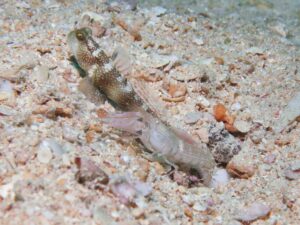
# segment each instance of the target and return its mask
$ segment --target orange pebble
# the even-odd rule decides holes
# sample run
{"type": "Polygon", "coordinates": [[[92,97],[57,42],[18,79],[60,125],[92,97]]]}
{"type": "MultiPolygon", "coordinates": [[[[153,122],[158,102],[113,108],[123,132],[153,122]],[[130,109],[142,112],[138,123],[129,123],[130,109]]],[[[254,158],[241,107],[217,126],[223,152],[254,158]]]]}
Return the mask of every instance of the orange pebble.
{"type": "Polygon", "coordinates": [[[95,133],[94,131],[88,131],[86,134],[86,139],[87,143],[92,143],[94,139],[95,133]]]}
{"type": "Polygon", "coordinates": [[[225,122],[226,120],[227,114],[227,110],[223,104],[219,103],[218,104],[214,106],[213,110],[214,112],[214,116],[217,121],[221,121],[225,122]]]}
{"type": "Polygon", "coordinates": [[[107,116],[107,112],[103,109],[98,109],[97,112],[97,116],[100,118],[105,118],[107,116]]]}

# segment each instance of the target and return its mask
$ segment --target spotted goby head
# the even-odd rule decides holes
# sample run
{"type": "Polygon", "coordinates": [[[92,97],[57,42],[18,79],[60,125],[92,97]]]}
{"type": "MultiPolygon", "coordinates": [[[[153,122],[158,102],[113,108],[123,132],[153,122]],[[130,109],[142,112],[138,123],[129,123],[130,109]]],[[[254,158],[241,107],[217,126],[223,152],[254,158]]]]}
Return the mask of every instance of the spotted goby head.
{"type": "Polygon", "coordinates": [[[72,54],[73,54],[77,61],[80,67],[85,71],[89,71],[94,64],[102,65],[106,63],[109,62],[109,59],[100,48],[100,46],[93,40],[92,35],[92,31],[90,28],[84,27],[86,28],[76,29],[74,30],[69,33],[67,38],[67,42],[72,54]]]}
{"type": "MultiPolygon", "coordinates": [[[[136,110],[143,105],[141,100],[123,74],[121,69],[116,69],[119,56],[118,52],[115,52],[112,57],[108,57],[100,47],[94,40],[90,28],[82,28],[71,31],[68,35],[67,41],[70,49],[75,59],[75,64],[77,64],[79,68],[77,69],[82,69],[95,87],[105,94],[108,99],[116,106],[122,110],[136,110]]],[[[124,64],[118,68],[124,68],[124,64]]]]}

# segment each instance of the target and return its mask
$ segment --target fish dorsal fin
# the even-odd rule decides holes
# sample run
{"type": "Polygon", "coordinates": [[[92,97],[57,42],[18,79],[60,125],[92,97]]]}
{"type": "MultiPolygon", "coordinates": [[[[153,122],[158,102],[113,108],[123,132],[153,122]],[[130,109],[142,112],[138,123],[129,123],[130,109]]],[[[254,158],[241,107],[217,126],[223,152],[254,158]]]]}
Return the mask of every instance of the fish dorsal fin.
{"type": "Polygon", "coordinates": [[[112,57],[113,63],[114,65],[119,72],[124,76],[128,76],[130,75],[132,71],[132,67],[130,57],[127,51],[122,47],[117,47],[113,53],[111,59],[112,57]]]}

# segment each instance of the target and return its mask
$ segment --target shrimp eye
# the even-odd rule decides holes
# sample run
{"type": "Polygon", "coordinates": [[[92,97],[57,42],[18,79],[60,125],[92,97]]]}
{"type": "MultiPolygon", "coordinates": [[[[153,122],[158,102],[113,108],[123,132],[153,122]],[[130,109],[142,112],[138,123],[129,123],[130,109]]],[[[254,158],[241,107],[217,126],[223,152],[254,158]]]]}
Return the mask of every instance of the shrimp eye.
{"type": "Polygon", "coordinates": [[[76,38],[81,41],[83,41],[85,38],[83,33],[78,31],[76,33],[76,38]]]}

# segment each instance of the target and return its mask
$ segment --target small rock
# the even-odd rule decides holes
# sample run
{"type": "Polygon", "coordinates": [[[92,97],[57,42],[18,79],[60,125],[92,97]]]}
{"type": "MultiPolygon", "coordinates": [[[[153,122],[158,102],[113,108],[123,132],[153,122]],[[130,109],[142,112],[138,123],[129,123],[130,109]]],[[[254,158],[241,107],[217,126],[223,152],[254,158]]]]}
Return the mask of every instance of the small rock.
{"type": "Polygon", "coordinates": [[[104,16],[101,14],[89,11],[85,11],[87,12],[82,13],[80,20],[82,23],[82,19],[83,21],[85,17],[91,18],[89,19],[91,20],[103,23],[103,21],[107,21],[106,20],[105,16],[104,16]]]}
{"type": "MultiPolygon", "coordinates": [[[[138,163],[138,167],[137,171],[133,174],[138,178],[140,178],[138,179],[144,182],[146,181],[150,171],[149,172],[150,168],[150,165],[148,161],[141,160],[140,159],[138,163]]],[[[130,162],[131,158],[132,157],[128,156],[129,161],[128,162],[129,166],[130,164],[130,162]]]]}
{"type": "Polygon", "coordinates": [[[207,207],[206,206],[201,204],[198,202],[196,202],[193,206],[192,208],[196,211],[206,211],[207,207]]]}
{"type": "Polygon", "coordinates": [[[225,129],[224,124],[220,122],[221,123],[213,124],[209,127],[209,141],[208,146],[211,150],[216,161],[219,163],[227,164],[232,158],[240,152],[241,148],[240,142],[235,138],[226,130],[225,129]]]}
{"type": "Polygon", "coordinates": [[[185,85],[186,84],[180,83],[178,81],[170,79],[164,79],[163,87],[168,93],[170,97],[175,98],[185,96],[187,92],[187,89],[185,85]]]}
{"type": "Polygon", "coordinates": [[[49,76],[49,69],[48,67],[43,65],[39,65],[34,68],[33,77],[36,81],[42,83],[48,80],[49,76]]]}
{"type": "Polygon", "coordinates": [[[132,215],[137,219],[139,219],[143,217],[144,215],[144,210],[140,208],[134,208],[132,211],[132,215]]]}
{"type": "Polygon", "coordinates": [[[186,173],[185,173],[181,171],[177,171],[175,170],[173,174],[173,180],[179,185],[186,186],[184,187],[189,187],[189,181],[186,173]]]}
{"type": "Polygon", "coordinates": [[[227,123],[232,124],[234,120],[230,114],[229,113],[227,109],[223,104],[219,103],[215,105],[214,105],[213,109],[213,113],[215,118],[218,122],[221,121],[225,123],[227,123]]]}
{"type": "Polygon", "coordinates": [[[15,95],[11,82],[7,80],[6,80],[1,81],[0,79],[0,102],[3,101],[11,100],[9,101],[12,102],[13,102],[14,98],[15,100],[15,95]]]}
{"type": "Polygon", "coordinates": [[[0,105],[0,117],[1,115],[8,116],[12,116],[16,114],[16,111],[12,108],[4,105],[0,105]]]}
{"type": "Polygon", "coordinates": [[[191,113],[187,113],[184,118],[184,122],[188,124],[193,124],[197,122],[202,116],[202,113],[200,112],[189,112],[191,113]]]}
{"type": "Polygon", "coordinates": [[[64,151],[67,153],[71,153],[75,151],[76,149],[76,147],[72,144],[68,142],[65,142],[63,146],[64,151]]]}
{"type": "Polygon", "coordinates": [[[196,132],[199,137],[200,138],[202,142],[207,143],[209,142],[209,133],[207,128],[201,128],[196,131],[196,132]]]}
{"type": "Polygon", "coordinates": [[[15,152],[15,162],[18,164],[24,165],[32,158],[32,154],[29,151],[19,150],[15,152]]]}
{"type": "Polygon", "coordinates": [[[70,157],[68,154],[63,154],[62,157],[62,161],[63,165],[67,166],[71,166],[71,162],[70,157]]]}
{"type": "Polygon", "coordinates": [[[257,129],[259,130],[254,130],[250,135],[251,140],[256,144],[262,143],[261,142],[264,137],[265,133],[266,132],[262,129],[257,129]]]}
{"type": "Polygon", "coordinates": [[[205,58],[200,60],[199,59],[199,64],[207,66],[209,66],[214,62],[214,58],[205,58]]]}
{"type": "Polygon", "coordinates": [[[124,177],[120,177],[113,181],[111,185],[111,190],[119,199],[122,203],[128,205],[132,203],[135,203],[136,198],[139,196],[147,196],[151,193],[152,189],[151,185],[148,184],[143,182],[137,181],[132,181],[124,177]]]}
{"type": "Polygon", "coordinates": [[[263,160],[265,162],[263,163],[269,164],[273,164],[271,163],[275,162],[276,158],[276,155],[272,154],[269,154],[265,156],[263,160]]]}
{"type": "Polygon", "coordinates": [[[187,206],[184,210],[184,214],[188,217],[192,219],[193,218],[193,214],[192,210],[188,207],[187,206]]]}
{"type": "Polygon", "coordinates": [[[289,102],[285,108],[280,115],[280,117],[276,123],[275,127],[275,131],[278,133],[280,132],[287,126],[298,118],[300,117],[300,92],[298,92],[289,102]]]}
{"type": "Polygon", "coordinates": [[[248,49],[247,48],[246,53],[255,54],[264,54],[264,50],[258,47],[252,47],[248,49]]]}
{"type": "Polygon", "coordinates": [[[17,8],[31,9],[31,6],[26,2],[17,2],[15,6],[17,8]]]}
{"type": "Polygon", "coordinates": [[[151,193],[152,189],[151,185],[149,185],[149,184],[145,182],[136,181],[134,182],[133,183],[133,184],[135,188],[139,195],[146,196],[147,196],[151,193]]]}
{"type": "Polygon", "coordinates": [[[6,184],[1,184],[0,189],[0,198],[3,199],[9,198],[13,199],[15,196],[14,187],[14,183],[11,182],[6,184]]]}
{"type": "Polygon", "coordinates": [[[195,38],[191,41],[197,45],[201,46],[204,45],[204,41],[203,38],[200,37],[196,38],[195,38]]]}
{"type": "MultiPolygon", "coordinates": [[[[221,73],[216,75],[216,80],[218,83],[222,83],[229,79],[229,74],[225,73],[221,73]]],[[[236,111],[235,110],[231,108],[232,111],[236,111]]]]}
{"type": "Polygon", "coordinates": [[[78,171],[75,176],[77,181],[81,184],[87,185],[90,187],[88,188],[96,189],[100,188],[101,184],[107,184],[109,180],[109,179],[106,173],[101,169],[99,165],[98,165],[93,161],[85,158],[81,158],[77,157],[76,159],[75,157],[75,164],[77,165],[78,171]]]}
{"type": "Polygon", "coordinates": [[[41,144],[39,147],[38,153],[37,154],[37,158],[39,161],[40,162],[46,164],[50,162],[53,157],[53,155],[51,149],[49,148],[50,147],[44,144],[41,144]]]}
{"type": "Polygon", "coordinates": [[[239,132],[243,133],[247,133],[249,132],[251,128],[251,124],[248,122],[240,120],[236,120],[234,123],[234,126],[239,132]]]}
{"type": "Polygon", "coordinates": [[[37,64],[38,62],[37,57],[29,52],[25,52],[23,56],[21,57],[23,62],[20,63],[20,64],[13,66],[12,67],[12,68],[8,70],[0,70],[0,78],[1,78],[12,81],[18,80],[20,78],[19,73],[21,70],[26,69],[30,69],[34,68],[37,64]]]}
{"type": "Polygon", "coordinates": [[[139,0],[125,0],[124,3],[125,1],[128,5],[130,10],[136,10],[137,9],[138,1],[139,0]]]}
{"type": "Polygon", "coordinates": [[[52,212],[48,210],[44,210],[46,211],[42,211],[44,212],[42,213],[44,217],[48,220],[53,220],[55,218],[55,214],[52,212]]]}
{"type": "Polygon", "coordinates": [[[78,141],[79,135],[80,137],[80,132],[73,127],[72,127],[68,125],[64,125],[62,129],[63,131],[63,135],[64,139],[68,140],[66,141],[74,142],[78,141]]]}
{"type": "Polygon", "coordinates": [[[230,178],[230,177],[226,170],[224,169],[217,169],[214,173],[210,186],[210,187],[215,188],[219,186],[225,185],[229,182],[230,178]]]}
{"type": "Polygon", "coordinates": [[[170,64],[174,65],[175,63],[180,61],[179,57],[175,55],[163,55],[152,53],[154,54],[149,55],[146,61],[148,61],[150,69],[151,68],[162,68],[169,65],[170,64]]]}
{"type": "Polygon", "coordinates": [[[285,26],[284,25],[284,24],[279,23],[277,24],[269,27],[271,31],[283,37],[287,37],[288,32],[287,31],[285,26]]]}
{"type": "Polygon", "coordinates": [[[72,116],[73,111],[72,108],[64,107],[56,107],[55,110],[55,116],[58,116],[71,118],[72,116]]]}
{"type": "Polygon", "coordinates": [[[250,162],[245,160],[238,159],[238,157],[234,157],[228,164],[226,168],[227,172],[233,176],[238,178],[247,179],[254,175],[255,171],[254,165],[250,162]]]}
{"type": "Polygon", "coordinates": [[[208,100],[203,96],[199,95],[197,99],[198,103],[197,105],[201,106],[199,107],[202,108],[206,108],[210,106],[210,104],[209,100],[208,100]]]}
{"type": "Polygon", "coordinates": [[[46,139],[41,142],[41,146],[45,148],[49,148],[56,156],[60,156],[64,154],[65,152],[61,145],[55,140],[53,139],[48,138],[50,139],[46,139]]]}
{"type": "Polygon", "coordinates": [[[232,104],[230,108],[232,112],[233,111],[239,111],[241,108],[242,107],[240,103],[239,102],[235,102],[237,103],[232,104]]]}
{"type": "Polygon", "coordinates": [[[292,163],[285,171],[285,177],[290,180],[296,180],[300,179],[300,160],[297,161],[292,163]]]}
{"type": "Polygon", "coordinates": [[[136,196],[136,191],[135,189],[129,182],[125,181],[118,181],[113,184],[111,188],[113,193],[116,195],[123,204],[127,204],[127,205],[134,201],[134,199],[136,196]]]}
{"type": "Polygon", "coordinates": [[[152,16],[158,17],[163,15],[165,14],[167,10],[164,8],[160,6],[156,6],[156,7],[151,8],[151,12],[152,16]]]}
{"type": "Polygon", "coordinates": [[[76,166],[77,164],[78,171],[75,176],[76,180],[81,184],[86,185],[88,188],[93,189],[103,189],[103,185],[105,185],[109,182],[109,178],[107,174],[93,161],[88,159],[76,157],[75,160],[76,166]]]}
{"type": "Polygon", "coordinates": [[[254,203],[248,207],[245,207],[245,208],[238,211],[236,216],[235,217],[236,219],[240,221],[249,223],[250,222],[267,217],[271,210],[270,207],[264,204],[260,203],[254,203]]]}
{"type": "Polygon", "coordinates": [[[216,55],[215,59],[216,63],[220,65],[224,65],[224,59],[221,57],[217,57],[216,55]]]}
{"type": "Polygon", "coordinates": [[[109,215],[105,209],[99,206],[96,206],[93,210],[93,217],[95,221],[98,221],[106,225],[115,225],[118,223],[114,222],[113,218],[109,215]]]}

